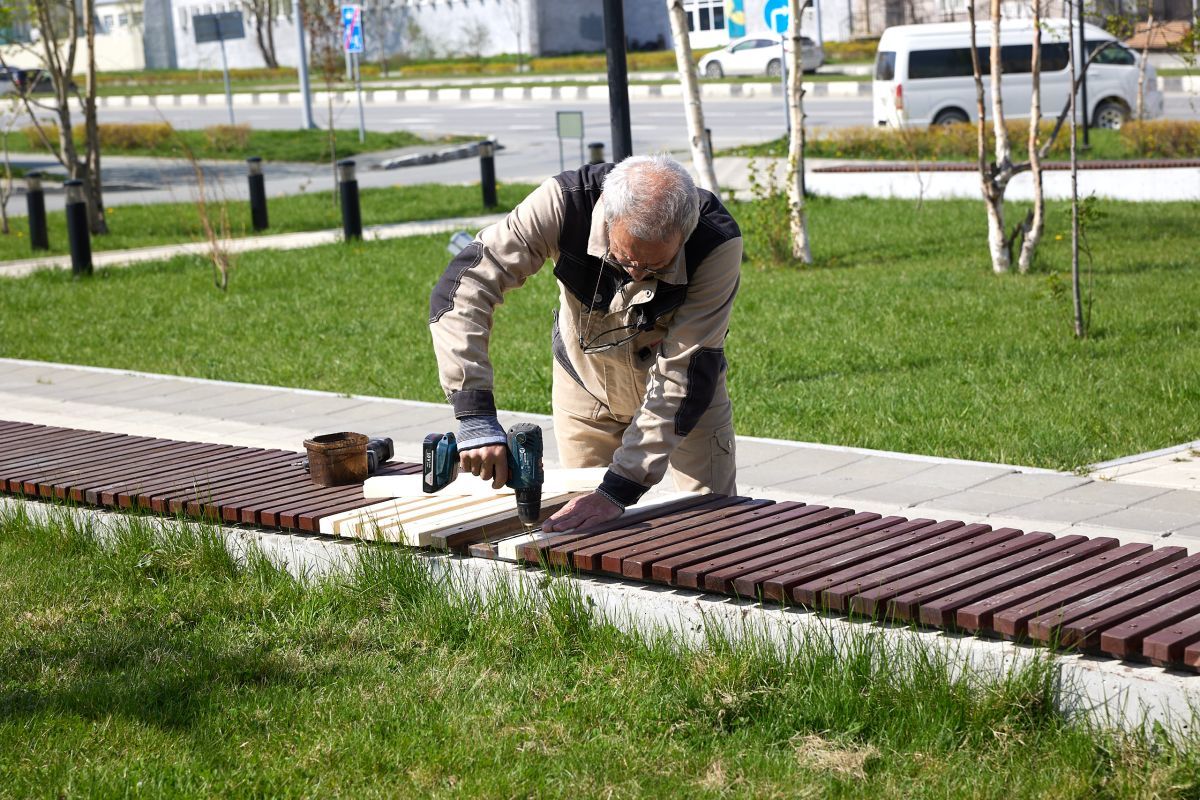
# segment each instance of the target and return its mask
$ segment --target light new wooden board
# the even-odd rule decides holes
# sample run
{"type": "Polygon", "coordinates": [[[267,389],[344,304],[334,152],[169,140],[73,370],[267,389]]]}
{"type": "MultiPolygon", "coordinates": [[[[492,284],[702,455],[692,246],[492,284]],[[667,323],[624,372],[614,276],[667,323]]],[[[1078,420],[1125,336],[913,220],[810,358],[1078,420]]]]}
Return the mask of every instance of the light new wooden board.
{"type": "MultiPolygon", "coordinates": [[[[563,493],[592,491],[599,485],[607,468],[584,468],[580,469],[546,469],[543,490],[544,496],[563,493]]],[[[369,499],[378,498],[400,498],[430,496],[423,491],[421,475],[387,475],[368,478],[364,485],[364,497],[369,499]]],[[[468,473],[460,474],[456,480],[436,493],[437,496],[467,496],[478,497],[513,496],[513,490],[508,488],[492,489],[491,483],[468,473]]]]}
{"type": "MultiPolygon", "coordinates": [[[[364,507],[322,518],[319,523],[322,534],[398,543],[414,546],[430,546],[436,537],[460,536],[474,528],[492,527],[517,518],[515,498],[512,494],[492,496],[445,496],[439,494],[390,499],[364,507]]],[[[542,503],[544,507],[567,500],[580,493],[561,492],[550,494],[543,492],[542,503]]]]}

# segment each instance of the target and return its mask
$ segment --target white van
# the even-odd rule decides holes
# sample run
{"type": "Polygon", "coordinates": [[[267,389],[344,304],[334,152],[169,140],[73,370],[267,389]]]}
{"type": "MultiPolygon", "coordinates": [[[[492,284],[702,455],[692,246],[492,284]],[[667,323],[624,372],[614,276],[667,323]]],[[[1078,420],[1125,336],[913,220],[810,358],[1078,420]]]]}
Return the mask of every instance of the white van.
{"type": "MultiPolygon", "coordinates": [[[[970,47],[970,23],[943,23],[897,26],[885,29],[878,48],[873,87],[874,118],[878,126],[920,126],[975,121],[978,115],[970,47]]],[[[1117,43],[1106,48],[1089,67],[1087,75],[1088,120],[1092,127],[1118,129],[1136,108],[1139,56],[1117,43]]],[[[1031,19],[1001,21],[1002,96],[1006,118],[1028,118],[1032,91],[1031,65],[1033,32],[1031,19]]],[[[1067,20],[1060,19],[1043,20],[1041,55],[1041,102],[1043,117],[1057,117],[1068,100],[1070,83],[1067,20]]],[[[989,71],[991,22],[983,19],[977,24],[976,41],[984,82],[987,117],[991,108],[989,71]]],[[[1156,87],[1155,70],[1147,65],[1145,85],[1145,116],[1156,117],[1162,115],[1163,97],[1156,87]]],[[[1097,27],[1084,24],[1085,40],[1089,53],[1115,37],[1097,27]]],[[[1078,26],[1072,32],[1078,41],[1078,26]]]]}

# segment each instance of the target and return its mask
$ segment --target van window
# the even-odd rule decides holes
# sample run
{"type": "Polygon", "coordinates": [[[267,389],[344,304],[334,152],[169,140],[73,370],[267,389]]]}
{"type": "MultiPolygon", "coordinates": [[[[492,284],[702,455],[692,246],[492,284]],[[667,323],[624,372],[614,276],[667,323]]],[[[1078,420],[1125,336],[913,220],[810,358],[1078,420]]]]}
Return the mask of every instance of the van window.
{"type": "Polygon", "coordinates": [[[875,73],[875,80],[890,81],[894,79],[895,71],[895,61],[896,53],[892,51],[879,51],[877,57],[875,73]]]}
{"type": "Polygon", "coordinates": [[[1058,43],[1043,43],[1041,50],[1042,57],[1041,72],[1055,72],[1067,69],[1069,62],[1069,51],[1067,42],[1058,43]]]}
{"type": "MultiPolygon", "coordinates": [[[[949,49],[913,51],[909,53],[908,79],[919,79],[972,76],[974,72],[972,64],[970,47],[949,49]]],[[[989,47],[979,47],[978,52],[982,74],[989,74],[989,47]]]]}
{"type": "MultiPolygon", "coordinates": [[[[1113,45],[1108,47],[1094,59],[1095,63],[1113,65],[1132,66],[1136,63],[1136,59],[1130,51],[1119,45],[1113,45]]],[[[1093,53],[1107,42],[1100,41],[1087,41],[1086,44],[1089,55],[1093,53]]]]}

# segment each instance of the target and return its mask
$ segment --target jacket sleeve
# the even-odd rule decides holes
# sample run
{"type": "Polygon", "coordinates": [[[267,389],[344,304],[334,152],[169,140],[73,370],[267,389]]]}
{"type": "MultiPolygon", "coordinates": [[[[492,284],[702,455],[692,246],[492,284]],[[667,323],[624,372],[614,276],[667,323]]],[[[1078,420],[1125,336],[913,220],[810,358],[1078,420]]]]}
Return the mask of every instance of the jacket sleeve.
{"type": "Polygon", "coordinates": [[[664,476],[671,453],[692,430],[709,407],[725,371],[724,342],[739,281],[743,241],[739,236],[720,245],[698,266],[689,283],[686,300],[676,313],[661,344],[655,365],[650,371],[645,399],[626,432],[600,488],[603,493],[623,505],[631,504],[664,476]]]}
{"type": "Polygon", "coordinates": [[[563,201],[561,188],[555,179],[549,179],[523,201],[502,221],[482,230],[473,242],[456,255],[440,278],[431,295],[429,323],[442,387],[457,417],[496,413],[493,391],[493,371],[488,349],[495,307],[501,303],[506,292],[521,285],[549,259],[557,258],[559,237],[563,221],[563,201]]]}

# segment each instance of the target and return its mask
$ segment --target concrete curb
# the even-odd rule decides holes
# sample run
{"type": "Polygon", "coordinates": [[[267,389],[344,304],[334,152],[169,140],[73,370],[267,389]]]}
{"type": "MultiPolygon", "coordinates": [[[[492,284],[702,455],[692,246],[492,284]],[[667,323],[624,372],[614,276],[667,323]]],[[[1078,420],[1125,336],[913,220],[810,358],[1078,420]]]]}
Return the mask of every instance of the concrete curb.
{"type": "MultiPolygon", "coordinates": [[[[435,88],[364,89],[363,102],[367,105],[392,105],[419,102],[490,102],[532,100],[608,100],[608,84],[598,83],[564,86],[524,85],[481,87],[468,86],[435,88]]],[[[100,108],[189,107],[225,107],[225,94],[154,95],[102,96],[96,100],[100,108]]],[[[782,96],[782,87],[778,81],[756,81],[743,83],[701,83],[702,99],[755,98],[782,96]]],[[[803,87],[809,97],[870,97],[873,93],[871,80],[805,82],[803,87]]],[[[301,94],[295,91],[237,92],[233,97],[234,107],[299,106],[301,94]]],[[[629,90],[630,99],[682,98],[682,85],[677,83],[631,84],[629,90]]],[[[1200,75],[1157,77],[1157,89],[1166,92],[1200,92],[1200,75]]],[[[312,92],[312,102],[323,106],[331,100],[336,106],[355,103],[354,92],[312,92]]]]}
{"type": "MultiPolygon", "coordinates": [[[[393,169],[406,167],[441,163],[475,157],[479,155],[479,141],[470,144],[429,152],[411,154],[383,160],[370,168],[374,169],[393,169]]],[[[494,145],[496,151],[505,149],[504,145],[496,141],[494,145]]]]}
{"type": "MultiPolygon", "coordinates": [[[[1148,666],[1078,655],[1053,654],[1043,648],[876,623],[855,622],[806,611],[766,606],[725,597],[601,578],[568,575],[555,578],[572,584],[601,617],[622,630],[648,635],[667,630],[691,646],[702,646],[714,630],[734,640],[753,638],[783,650],[806,638],[818,637],[844,653],[864,636],[877,637],[889,651],[910,652],[915,648],[945,659],[952,669],[988,679],[1002,679],[1014,669],[1048,656],[1057,674],[1056,703],[1062,714],[1107,728],[1148,733],[1159,725],[1180,743],[1192,734],[1200,699],[1200,676],[1148,666]]],[[[323,536],[276,533],[254,529],[218,527],[228,551],[241,563],[255,547],[292,574],[303,579],[344,573],[351,569],[363,544],[323,536]]],[[[506,562],[426,553],[423,561],[435,576],[448,576],[465,586],[488,592],[506,586],[535,591],[545,584],[546,572],[506,562]]],[[[24,509],[34,520],[60,520],[66,506],[0,496],[0,509],[24,509]]],[[[69,512],[97,522],[97,535],[126,515],[101,510],[73,508],[69,512]]],[[[148,523],[159,531],[204,525],[148,516],[148,523]]]]}

